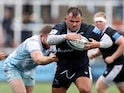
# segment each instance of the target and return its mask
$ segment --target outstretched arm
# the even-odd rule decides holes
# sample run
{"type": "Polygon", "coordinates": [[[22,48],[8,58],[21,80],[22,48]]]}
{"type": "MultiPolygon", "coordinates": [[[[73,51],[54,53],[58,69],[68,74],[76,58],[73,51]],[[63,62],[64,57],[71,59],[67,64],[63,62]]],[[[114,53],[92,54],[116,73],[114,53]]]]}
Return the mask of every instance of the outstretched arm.
{"type": "Polygon", "coordinates": [[[37,64],[44,65],[48,64],[55,61],[56,61],[57,58],[55,54],[54,53],[49,56],[44,56],[41,51],[33,51],[32,53],[31,51],[31,56],[35,63],[36,61],[37,64]]]}
{"type": "Polygon", "coordinates": [[[55,45],[59,44],[64,41],[67,40],[74,40],[81,39],[81,35],[79,34],[73,33],[69,33],[67,34],[57,35],[53,35],[53,34],[48,36],[47,40],[47,44],[51,45],[55,45]]]}

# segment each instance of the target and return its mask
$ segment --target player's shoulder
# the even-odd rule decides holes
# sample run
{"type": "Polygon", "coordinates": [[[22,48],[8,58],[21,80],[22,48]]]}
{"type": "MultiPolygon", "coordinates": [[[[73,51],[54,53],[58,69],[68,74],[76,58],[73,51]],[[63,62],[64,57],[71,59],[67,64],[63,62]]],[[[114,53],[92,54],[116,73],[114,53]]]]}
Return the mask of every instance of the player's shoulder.
{"type": "Polygon", "coordinates": [[[87,22],[82,22],[81,25],[81,29],[84,29],[89,31],[93,31],[94,28],[95,30],[95,26],[91,24],[85,23],[87,22]]]}
{"type": "Polygon", "coordinates": [[[58,33],[65,34],[67,31],[67,26],[65,22],[64,21],[57,24],[53,27],[53,30],[56,30],[60,32],[58,33]]]}
{"type": "Polygon", "coordinates": [[[40,44],[41,43],[40,36],[39,35],[35,35],[27,39],[23,42],[23,46],[28,45],[28,44],[31,45],[37,42],[40,44]]]}
{"type": "Polygon", "coordinates": [[[36,41],[34,40],[38,41],[40,38],[40,36],[39,35],[35,35],[27,39],[27,41],[34,41],[32,40],[36,41]]]}
{"type": "Polygon", "coordinates": [[[105,31],[105,33],[111,36],[115,34],[120,34],[121,35],[119,32],[111,27],[107,27],[105,31]]]}
{"type": "Polygon", "coordinates": [[[117,30],[116,30],[111,27],[107,27],[106,30],[106,31],[110,33],[111,32],[117,32],[117,30]]]}
{"type": "Polygon", "coordinates": [[[54,26],[53,29],[55,28],[56,29],[62,29],[66,28],[66,23],[63,21],[59,23],[54,26]]]}

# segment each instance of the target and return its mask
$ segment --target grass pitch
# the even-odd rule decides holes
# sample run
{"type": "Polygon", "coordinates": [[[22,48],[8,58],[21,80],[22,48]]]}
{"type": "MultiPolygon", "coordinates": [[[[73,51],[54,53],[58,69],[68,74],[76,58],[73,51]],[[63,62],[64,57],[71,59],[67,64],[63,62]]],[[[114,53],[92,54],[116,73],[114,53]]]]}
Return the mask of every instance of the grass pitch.
{"type": "MultiPolygon", "coordinates": [[[[36,83],[33,93],[51,93],[51,84],[53,83],[49,83],[39,82],[41,83],[36,82],[36,83]]],[[[0,82],[0,93],[12,93],[11,88],[10,88],[8,83],[6,82],[0,82]]],[[[67,93],[79,93],[77,89],[73,83],[68,90],[67,93]]],[[[113,86],[108,89],[108,93],[119,93],[119,92],[115,86],[113,86]]],[[[93,83],[92,93],[96,93],[95,87],[95,83],[93,83]]]]}

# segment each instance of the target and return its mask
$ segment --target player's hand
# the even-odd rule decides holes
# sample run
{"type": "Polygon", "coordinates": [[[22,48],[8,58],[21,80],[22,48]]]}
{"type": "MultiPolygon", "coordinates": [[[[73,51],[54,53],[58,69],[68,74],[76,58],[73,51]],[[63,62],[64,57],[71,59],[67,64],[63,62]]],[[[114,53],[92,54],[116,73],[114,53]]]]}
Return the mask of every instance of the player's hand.
{"type": "Polygon", "coordinates": [[[56,53],[52,53],[51,52],[50,57],[52,57],[52,61],[58,62],[59,60],[57,56],[56,57],[56,53]]]}
{"type": "Polygon", "coordinates": [[[105,62],[108,64],[110,64],[115,60],[111,57],[113,56],[109,56],[105,58],[105,62]]]}
{"type": "Polygon", "coordinates": [[[3,59],[7,56],[5,52],[0,52],[0,60],[2,60],[3,59]]]}
{"type": "Polygon", "coordinates": [[[74,33],[70,33],[66,35],[66,39],[69,40],[71,40],[72,41],[81,39],[82,35],[74,33]]]}
{"type": "Polygon", "coordinates": [[[100,43],[97,41],[91,38],[89,39],[90,41],[89,43],[90,45],[91,50],[93,48],[99,48],[100,47],[100,43]]]}

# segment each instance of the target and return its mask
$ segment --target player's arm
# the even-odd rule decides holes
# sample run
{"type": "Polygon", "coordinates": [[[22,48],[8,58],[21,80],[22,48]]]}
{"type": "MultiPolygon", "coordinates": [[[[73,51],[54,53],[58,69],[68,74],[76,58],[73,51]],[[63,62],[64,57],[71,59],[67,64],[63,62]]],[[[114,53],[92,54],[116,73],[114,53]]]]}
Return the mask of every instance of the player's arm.
{"type": "Polygon", "coordinates": [[[92,38],[90,38],[91,43],[90,41],[89,44],[92,46],[89,48],[93,49],[91,48],[107,48],[111,46],[112,46],[113,43],[110,37],[106,34],[104,34],[100,40],[99,42],[95,40],[92,38]]]}
{"type": "Polygon", "coordinates": [[[55,45],[59,44],[64,41],[67,40],[74,40],[81,39],[81,35],[79,34],[74,33],[70,33],[66,34],[58,35],[57,34],[58,31],[54,29],[55,30],[52,30],[47,39],[47,44],[51,45],[55,45]]]}
{"type": "Polygon", "coordinates": [[[31,52],[31,56],[35,63],[36,62],[38,64],[45,65],[55,61],[56,57],[56,55],[54,53],[49,56],[44,56],[41,51],[38,50],[36,51],[31,52]]]}
{"type": "Polygon", "coordinates": [[[122,55],[123,55],[124,51],[124,37],[122,36],[120,36],[116,41],[115,43],[119,45],[118,49],[110,56],[105,59],[105,60],[107,63],[111,63],[116,59],[122,55]]]}
{"type": "Polygon", "coordinates": [[[66,35],[65,34],[63,35],[49,35],[46,42],[47,42],[47,44],[51,45],[55,45],[59,44],[64,41],[66,40],[66,35]]]}
{"type": "Polygon", "coordinates": [[[44,56],[42,52],[42,48],[40,44],[40,42],[36,41],[38,40],[33,39],[29,41],[28,41],[25,46],[26,46],[27,52],[28,50],[34,62],[38,63],[36,64],[40,64],[44,65],[52,62],[55,61],[56,57],[56,56],[57,55],[53,54],[49,56],[44,56]]]}

